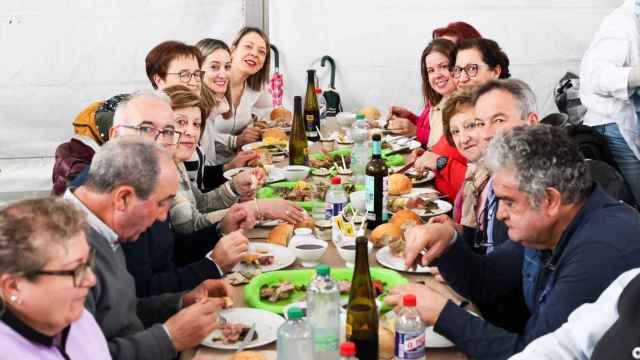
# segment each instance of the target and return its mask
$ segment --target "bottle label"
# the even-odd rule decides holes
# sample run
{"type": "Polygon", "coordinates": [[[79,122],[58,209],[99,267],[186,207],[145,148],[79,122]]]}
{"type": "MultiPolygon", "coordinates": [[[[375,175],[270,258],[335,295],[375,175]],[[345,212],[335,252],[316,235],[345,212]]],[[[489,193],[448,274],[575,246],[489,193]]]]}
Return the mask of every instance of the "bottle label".
{"type": "Polygon", "coordinates": [[[340,215],[345,204],[341,203],[333,203],[327,202],[325,206],[325,220],[330,220],[334,217],[340,215]]]}
{"type": "MultiPolygon", "coordinates": [[[[373,176],[367,175],[365,179],[365,196],[367,211],[367,221],[376,221],[376,216],[374,207],[375,179],[373,176]]],[[[388,202],[388,177],[384,176],[382,180],[383,189],[382,208],[382,217],[381,221],[385,221],[389,219],[387,206],[388,202]]]]}
{"type": "Polygon", "coordinates": [[[424,331],[418,332],[404,332],[396,330],[395,335],[395,355],[397,359],[422,359],[425,355],[425,335],[424,331]]]}
{"type": "Polygon", "coordinates": [[[337,336],[333,335],[334,336],[314,336],[315,351],[317,352],[338,351],[339,340],[337,336]]]}
{"type": "Polygon", "coordinates": [[[318,135],[317,131],[313,130],[315,131],[307,131],[306,134],[307,138],[310,139],[317,137],[318,137],[318,135]]]}
{"type": "Polygon", "coordinates": [[[372,154],[375,155],[381,155],[381,142],[379,141],[373,141],[372,148],[372,154]]]}

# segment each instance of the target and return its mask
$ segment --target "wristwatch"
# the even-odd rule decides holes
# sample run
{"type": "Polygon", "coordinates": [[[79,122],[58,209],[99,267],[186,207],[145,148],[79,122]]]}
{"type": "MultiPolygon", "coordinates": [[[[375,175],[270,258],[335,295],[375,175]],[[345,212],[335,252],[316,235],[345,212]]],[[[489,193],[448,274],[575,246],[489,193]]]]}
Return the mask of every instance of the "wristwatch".
{"type": "Polygon", "coordinates": [[[437,171],[441,171],[447,165],[448,161],[448,157],[444,156],[441,156],[437,158],[436,163],[436,169],[437,171]]]}

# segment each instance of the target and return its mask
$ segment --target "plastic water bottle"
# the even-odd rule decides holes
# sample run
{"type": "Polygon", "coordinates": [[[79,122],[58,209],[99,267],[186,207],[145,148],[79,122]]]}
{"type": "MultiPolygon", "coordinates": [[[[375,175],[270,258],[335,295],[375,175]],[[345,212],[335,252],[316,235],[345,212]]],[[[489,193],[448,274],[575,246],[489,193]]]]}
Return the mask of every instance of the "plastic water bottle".
{"type": "Polygon", "coordinates": [[[307,294],[307,319],[312,329],[314,345],[314,360],[333,360],[338,357],[339,333],[340,295],[337,283],[331,279],[329,266],[323,264],[316,267],[316,276],[311,282],[308,287],[307,294]]]}
{"type": "Polygon", "coordinates": [[[395,324],[395,360],[414,359],[425,359],[425,326],[421,320],[416,308],[416,295],[408,294],[403,297],[403,308],[400,315],[395,324]]]}
{"type": "Polygon", "coordinates": [[[369,161],[369,153],[368,130],[366,120],[363,114],[359,113],[356,116],[356,120],[351,135],[352,139],[354,143],[353,146],[351,166],[353,173],[354,184],[364,184],[365,170],[366,166],[369,161]]]}
{"type": "Polygon", "coordinates": [[[340,234],[340,230],[337,226],[334,220],[336,216],[340,216],[342,210],[349,200],[341,184],[341,179],[338,175],[331,179],[331,184],[325,196],[325,219],[332,221],[332,238],[335,242],[340,234]]]}
{"type": "Polygon", "coordinates": [[[313,348],[313,340],[311,328],[304,318],[304,311],[298,307],[290,307],[287,313],[288,320],[278,328],[277,335],[277,360],[314,360],[313,352],[309,350],[313,348]]]}
{"type": "Polygon", "coordinates": [[[354,343],[352,342],[343,342],[340,346],[340,360],[358,360],[356,357],[356,347],[354,343]]]}

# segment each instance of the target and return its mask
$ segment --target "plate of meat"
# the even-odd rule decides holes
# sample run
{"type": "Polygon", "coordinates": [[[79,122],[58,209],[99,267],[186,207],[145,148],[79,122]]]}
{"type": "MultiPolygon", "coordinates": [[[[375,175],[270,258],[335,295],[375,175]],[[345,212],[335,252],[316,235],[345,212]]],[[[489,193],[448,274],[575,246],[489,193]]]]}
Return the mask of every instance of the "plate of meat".
{"type": "Polygon", "coordinates": [[[215,330],[204,339],[200,344],[217,349],[236,350],[246,335],[253,324],[255,323],[255,330],[252,341],[245,348],[253,348],[269,344],[277,339],[277,329],[285,320],[284,318],[275,313],[263,310],[250,308],[231,308],[220,311],[219,315],[226,319],[226,324],[215,330]]]}
{"type": "Polygon", "coordinates": [[[262,272],[267,272],[286,268],[295,262],[295,255],[288,248],[278,245],[266,243],[251,243],[249,246],[249,250],[240,263],[235,266],[231,271],[235,272],[252,271],[259,270],[262,272]]]}

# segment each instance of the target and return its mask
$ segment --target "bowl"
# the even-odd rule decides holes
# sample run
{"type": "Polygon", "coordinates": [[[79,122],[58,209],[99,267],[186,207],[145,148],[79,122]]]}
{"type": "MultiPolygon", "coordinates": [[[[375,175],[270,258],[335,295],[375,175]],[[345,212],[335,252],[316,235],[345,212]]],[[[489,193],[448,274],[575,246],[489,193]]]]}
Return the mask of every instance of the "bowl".
{"type": "Polygon", "coordinates": [[[297,259],[299,259],[304,267],[315,267],[318,263],[318,259],[323,256],[327,249],[328,245],[326,241],[315,238],[312,234],[312,230],[307,228],[295,229],[295,237],[291,239],[288,247],[295,255],[297,259]]]}
{"type": "Polygon", "coordinates": [[[283,168],[285,179],[289,181],[298,181],[306,179],[309,173],[310,168],[306,166],[296,165],[290,165],[283,168]]]}
{"type": "MultiPolygon", "coordinates": [[[[353,268],[356,256],[355,241],[351,240],[347,240],[338,245],[336,244],[337,249],[339,254],[345,262],[345,266],[349,268],[353,268]]],[[[369,241],[367,242],[368,254],[373,250],[373,244],[369,241]]]]}
{"type": "Polygon", "coordinates": [[[315,232],[317,237],[322,240],[329,241],[332,239],[332,223],[330,220],[326,220],[322,219],[324,220],[316,220],[315,223],[315,232]]]}
{"type": "Polygon", "coordinates": [[[366,195],[365,191],[353,191],[349,196],[352,207],[356,210],[361,214],[364,214],[366,211],[366,195]]]}

